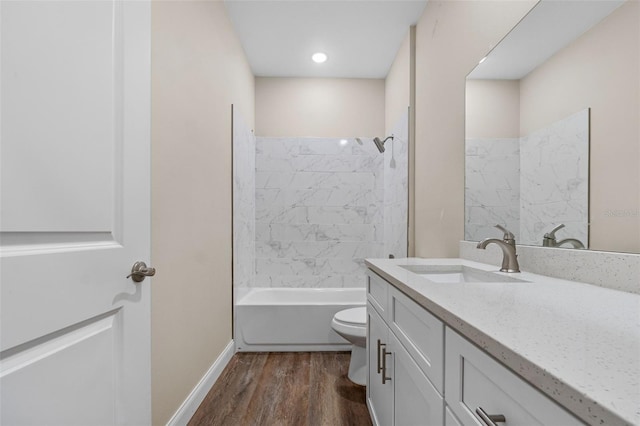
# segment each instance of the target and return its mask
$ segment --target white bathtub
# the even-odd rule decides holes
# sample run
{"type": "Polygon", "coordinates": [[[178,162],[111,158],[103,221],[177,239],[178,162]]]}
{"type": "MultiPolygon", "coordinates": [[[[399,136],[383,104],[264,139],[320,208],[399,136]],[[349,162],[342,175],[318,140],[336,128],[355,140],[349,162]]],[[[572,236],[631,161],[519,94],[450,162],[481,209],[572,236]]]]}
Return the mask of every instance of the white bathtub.
{"type": "Polygon", "coordinates": [[[235,342],[238,351],[320,351],[349,350],[351,345],[333,331],[330,324],[335,313],[341,310],[366,305],[365,288],[311,289],[267,288],[255,288],[250,290],[237,301],[235,308],[235,342]]]}

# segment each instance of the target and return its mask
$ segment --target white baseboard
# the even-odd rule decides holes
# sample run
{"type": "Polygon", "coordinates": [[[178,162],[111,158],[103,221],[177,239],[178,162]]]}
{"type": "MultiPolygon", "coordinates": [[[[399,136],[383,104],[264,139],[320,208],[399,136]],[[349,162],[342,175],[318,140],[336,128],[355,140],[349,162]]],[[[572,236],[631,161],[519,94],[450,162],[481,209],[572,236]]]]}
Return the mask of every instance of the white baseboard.
{"type": "Polygon", "coordinates": [[[246,344],[242,347],[236,348],[237,352],[323,352],[346,351],[351,351],[353,346],[349,343],[343,344],[315,344],[303,345],[283,344],[261,345],[248,345],[246,344]]]}
{"type": "Polygon", "coordinates": [[[187,424],[195,412],[206,396],[209,391],[231,359],[235,352],[235,342],[231,340],[200,381],[194,388],[169,421],[166,426],[183,426],[187,424]]]}

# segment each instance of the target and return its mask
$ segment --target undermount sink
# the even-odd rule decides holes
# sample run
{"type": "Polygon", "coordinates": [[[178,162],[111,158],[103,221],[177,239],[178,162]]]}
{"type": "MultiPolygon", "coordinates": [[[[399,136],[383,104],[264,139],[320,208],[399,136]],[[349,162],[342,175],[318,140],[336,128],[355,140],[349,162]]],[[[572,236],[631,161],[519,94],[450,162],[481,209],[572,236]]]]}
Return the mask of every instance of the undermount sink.
{"type": "Polygon", "coordinates": [[[407,270],[423,277],[433,282],[440,283],[486,283],[509,282],[527,282],[523,280],[497,273],[477,269],[462,265],[398,265],[407,270]]]}

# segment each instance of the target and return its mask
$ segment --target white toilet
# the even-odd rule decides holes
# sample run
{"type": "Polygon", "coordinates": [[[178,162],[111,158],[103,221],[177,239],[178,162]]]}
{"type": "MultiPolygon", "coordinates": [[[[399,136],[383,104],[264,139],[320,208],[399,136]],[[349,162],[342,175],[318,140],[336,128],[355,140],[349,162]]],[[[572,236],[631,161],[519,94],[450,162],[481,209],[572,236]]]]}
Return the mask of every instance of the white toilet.
{"type": "Polygon", "coordinates": [[[360,307],[343,310],[338,312],[334,315],[331,323],[332,329],[345,339],[352,343],[352,349],[348,377],[353,382],[362,386],[366,385],[366,324],[367,318],[366,311],[366,307],[360,307]]]}

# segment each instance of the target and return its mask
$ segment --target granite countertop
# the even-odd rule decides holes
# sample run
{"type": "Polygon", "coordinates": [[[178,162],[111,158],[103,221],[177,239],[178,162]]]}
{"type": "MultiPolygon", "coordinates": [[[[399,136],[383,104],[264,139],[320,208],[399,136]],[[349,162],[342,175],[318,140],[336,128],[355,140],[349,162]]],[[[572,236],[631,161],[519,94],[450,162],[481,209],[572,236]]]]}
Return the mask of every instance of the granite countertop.
{"type": "Polygon", "coordinates": [[[367,266],[435,315],[450,327],[480,347],[579,418],[591,425],[640,424],[640,295],[524,272],[517,274],[504,274],[529,282],[477,283],[435,283],[398,265],[463,265],[482,270],[497,272],[500,267],[459,259],[410,259],[366,259],[367,266]]]}

